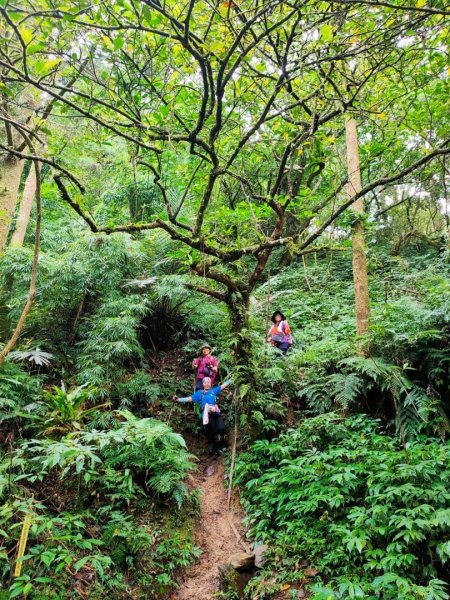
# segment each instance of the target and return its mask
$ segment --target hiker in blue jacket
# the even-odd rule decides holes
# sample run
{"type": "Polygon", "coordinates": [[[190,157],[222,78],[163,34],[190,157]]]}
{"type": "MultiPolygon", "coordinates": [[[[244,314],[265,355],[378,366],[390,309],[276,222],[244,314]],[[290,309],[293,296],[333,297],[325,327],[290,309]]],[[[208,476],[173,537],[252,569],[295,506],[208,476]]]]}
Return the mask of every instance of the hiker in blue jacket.
{"type": "Polygon", "coordinates": [[[190,396],[186,397],[173,397],[178,402],[183,403],[192,402],[199,405],[203,426],[207,436],[208,442],[208,449],[211,456],[226,447],[226,437],[225,439],[226,429],[225,424],[216,400],[221,391],[231,384],[231,380],[227,380],[224,384],[211,388],[211,378],[206,376],[203,380],[203,390],[198,390],[190,396]]]}

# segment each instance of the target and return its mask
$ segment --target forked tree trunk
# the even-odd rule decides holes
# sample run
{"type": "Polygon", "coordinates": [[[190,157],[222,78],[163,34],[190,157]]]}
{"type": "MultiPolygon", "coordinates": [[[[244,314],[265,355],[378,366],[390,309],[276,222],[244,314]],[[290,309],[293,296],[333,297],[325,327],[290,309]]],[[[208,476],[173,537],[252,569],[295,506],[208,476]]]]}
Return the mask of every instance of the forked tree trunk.
{"type": "MultiPolygon", "coordinates": [[[[368,284],[364,221],[364,200],[361,196],[351,207],[355,217],[352,234],[353,270],[355,297],[356,330],[359,337],[367,332],[370,320],[370,306],[368,284]]],[[[346,140],[348,176],[349,180],[348,187],[348,197],[350,198],[361,191],[361,178],[360,174],[357,129],[355,118],[346,120],[346,140]]],[[[368,350],[366,344],[360,344],[359,349],[362,354],[366,354],[368,350]]]]}
{"type": "Polygon", "coordinates": [[[29,222],[34,199],[36,191],[36,171],[32,164],[32,166],[26,180],[24,189],[19,209],[15,230],[11,237],[10,246],[23,246],[23,244],[29,222]]]}
{"type": "Polygon", "coordinates": [[[22,171],[23,171],[24,161],[11,155],[8,155],[0,160],[0,253],[5,248],[12,218],[16,206],[22,171]]]}

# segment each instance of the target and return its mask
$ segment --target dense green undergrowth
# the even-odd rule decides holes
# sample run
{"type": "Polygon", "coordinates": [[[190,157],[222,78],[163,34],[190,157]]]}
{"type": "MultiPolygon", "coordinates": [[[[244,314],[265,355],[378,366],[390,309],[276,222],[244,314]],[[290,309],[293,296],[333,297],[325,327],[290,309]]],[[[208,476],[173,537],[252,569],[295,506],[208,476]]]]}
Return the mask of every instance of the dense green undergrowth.
{"type": "MultiPolygon", "coordinates": [[[[442,435],[447,426],[450,397],[450,282],[448,266],[441,257],[431,254],[412,254],[405,258],[391,257],[382,250],[369,254],[371,306],[372,314],[367,340],[370,350],[369,358],[355,357],[353,287],[350,257],[342,253],[310,264],[305,275],[302,268],[289,268],[271,277],[269,298],[273,309],[280,307],[287,315],[293,331],[294,345],[285,361],[255,338],[255,347],[258,353],[259,373],[264,393],[269,389],[303,414],[312,416],[332,410],[363,411],[382,419],[406,441],[420,431],[435,431],[442,435]]],[[[268,289],[267,283],[258,292],[254,321],[259,331],[263,321],[268,289]]],[[[273,402],[267,401],[268,411],[273,402]]]]}
{"type": "Polygon", "coordinates": [[[191,473],[197,464],[185,441],[201,433],[202,423],[191,407],[175,405],[172,397],[190,395],[194,382],[192,360],[208,341],[219,359],[218,383],[231,378],[234,386],[219,397],[227,424],[239,424],[237,476],[253,538],[268,545],[268,563],[249,588],[250,600],[287,600],[306,586],[316,598],[442,599],[449,597],[448,436],[450,428],[450,281],[448,9],[444,0],[381,1],[225,0],[217,2],[161,0],[0,1],[0,598],[121,600],[128,597],[167,600],[181,578],[178,571],[198,556],[191,533],[200,508],[191,473]],[[286,355],[266,342],[271,313],[277,309],[288,317],[295,343],[286,355]],[[359,306],[369,312],[366,290],[358,297],[358,283],[368,278],[371,318],[361,320],[359,306]],[[370,325],[362,340],[356,337],[355,317],[370,325]]]}
{"type": "Polygon", "coordinates": [[[238,459],[236,471],[251,537],[258,543],[268,544],[267,564],[250,586],[249,598],[261,597],[281,589],[282,583],[306,585],[315,600],[331,600],[335,598],[449,599],[448,573],[450,520],[450,493],[447,486],[450,473],[450,444],[422,436],[403,447],[399,439],[383,432],[379,423],[364,416],[346,418],[330,413],[319,417],[309,419],[272,441],[258,441],[238,459]]]}
{"type": "MultiPolygon", "coordinates": [[[[186,258],[167,237],[95,236],[85,232],[72,241],[44,237],[38,294],[16,353],[11,354],[0,372],[0,395],[1,577],[4,597],[76,598],[79,590],[95,599],[127,597],[162,598],[176,585],[177,571],[199,555],[192,538],[199,498],[186,487],[193,462],[179,433],[199,435],[198,419],[172,403],[173,394],[186,395],[192,388],[191,362],[203,340],[213,343],[220,362],[220,380],[235,374],[233,367],[235,343],[224,307],[212,299],[192,294],[186,286],[186,258]],[[32,521],[20,578],[13,577],[20,535],[27,518],[32,521]]],[[[250,365],[255,375],[254,403],[239,406],[242,440],[250,449],[238,459],[237,475],[252,537],[269,545],[269,562],[248,589],[248,598],[275,597],[283,584],[291,584],[291,597],[305,584],[318,598],[446,598],[449,575],[447,571],[448,447],[445,441],[449,419],[450,297],[448,267],[439,253],[417,252],[394,259],[382,248],[369,254],[372,318],[369,335],[370,357],[355,356],[352,262],[348,252],[321,254],[282,270],[273,265],[270,279],[256,291],[251,305],[250,328],[243,333],[253,341],[250,365]],[[293,330],[294,346],[285,357],[263,341],[268,307],[285,311],[293,330]],[[368,417],[349,417],[361,411],[368,417]]],[[[31,255],[27,250],[10,248],[2,262],[1,328],[10,331],[25,298],[31,255]]],[[[220,402],[230,420],[229,399],[220,402]]]]}
{"type": "MultiPolygon", "coordinates": [[[[50,391],[43,396],[48,401],[26,406],[20,411],[3,399],[2,425],[6,425],[13,414],[28,434],[13,444],[15,429],[10,429],[9,442],[2,449],[0,467],[0,531],[2,538],[0,546],[0,570],[4,591],[0,597],[69,598],[87,594],[93,598],[121,598],[128,595],[135,597],[160,598],[174,585],[173,571],[186,565],[198,554],[191,537],[199,499],[186,485],[188,473],[195,467],[183,438],[163,422],[149,418],[140,419],[127,411],[111,412],[108,430],[99,430],[82,421],[93,416],[94,408],[84,411],[76,401],[82,394],[82,388],[67,392],[57,387],[49,403],[50,391]],[[21,574],[11,577],[17,566],[18,541],[28,521],[30,525],[25,554],[21,559],[21,574]]],[[[2,380],[4,394],[6,382],[21,388],[21,380],[2,380]]]]}

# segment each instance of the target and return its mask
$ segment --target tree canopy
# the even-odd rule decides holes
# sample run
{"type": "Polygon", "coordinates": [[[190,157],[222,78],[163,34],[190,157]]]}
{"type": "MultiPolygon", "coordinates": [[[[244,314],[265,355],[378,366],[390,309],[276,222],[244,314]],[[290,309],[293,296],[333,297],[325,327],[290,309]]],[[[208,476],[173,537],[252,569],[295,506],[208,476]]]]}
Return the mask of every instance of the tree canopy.
{"type": "MultiPolygon", "coordinates": [[[[246,516],[242,527],[255,552],[264,554],[244,592],[221,583],[221,600],[382,598],[387,600],[450,599],[450,497],[446,480],[450,471],[450,389],[449,8],[443,0],[22,0],[0,0],[0,501],[0,598],[169,598],[191,573],[183,569],[209,553],[202,525],[218,518],[228,529],[231,513],[216,508],[240,497],[246,516]],[[207,503],[199,488],[210,489],[202,421],[185,400],[192,396],[193,362],[207,341],[218,360],[217,384],[231,379],[219,397],[220,410],[229,428],[230,459],[217,458],[229,485],[207,503]],[[288,324],[272,326],[271,314],[282,313],[288,324]],[[276,337],[290,330],[292,335],[283,348],[276,337]]],[[[219,585],[215,568],[228,550],[218,542],[208,590],[219,585]]],[[[185,590],[205,595],[193,579],[185,590]]]]}
{"type": "MultiPolygon", "coordinates": [[[[362,126],[364,185],[359,197],[412,178],[418,182],[426,178],[426,166],[432,158],[441,160],[449,152],[448,113],[442,100],[448,96],[447,50],[448,30],[442,25],[449,13],[441,2],[434,5],[371,2],[203,2],[125,2],[69,3],[56,7],[50,2],[6,4],[2,9],[4,43],[1,58],[5,126],[20,139],[13,151],[11,135],[1,146],[18,156],[36,156],[51,165],[62,196],[95,232],[136,231],[160,228],[185,245],[192,272],[212,281],[202,290],[225,301],[231,292],[247,298],[263,271],[273,249],[286,244],[297,254],[311,246],[356,198],[342,199],[346,176],[342,153],[344,118],[355,114],[362,126]],[[129,182],[142,178],[153,181],[163,200],[148,220],[95,219],[90,208],[97,200],[82,165],[64,147],[52,148],[52,130],[73,122],[88,130],[99,145],[124,143],[129,182]],[[49,151],[42,153],[42,136],[49,136],[49,151]],[[52,110],[50,127],[41,124],[52,110]]],[[[78,148],[83,156],[91,155],[92,144],[83,140],[78,148]]],[[[109,157],[96,154],[97,168],[104,172],[109,157]]]]}

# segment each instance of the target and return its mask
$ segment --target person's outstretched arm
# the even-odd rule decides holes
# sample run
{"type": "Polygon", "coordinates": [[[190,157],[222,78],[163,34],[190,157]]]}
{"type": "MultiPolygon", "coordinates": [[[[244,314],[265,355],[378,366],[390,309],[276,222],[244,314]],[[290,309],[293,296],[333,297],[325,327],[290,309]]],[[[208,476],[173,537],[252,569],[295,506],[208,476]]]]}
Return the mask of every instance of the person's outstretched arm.
{"type": "Polygon", "coordinates": [[[173,399],[178,402],[180,403],[193,402],[193,400],[192,396],[186,397],[180,397],[174,396],[173,399]]]}
{"type": "Polygon", "coordinates": [[[224,382],[220,387],[221,391],[227,387],[231,384],[232,384],[232,380],[228,380],[224,382]]]}

